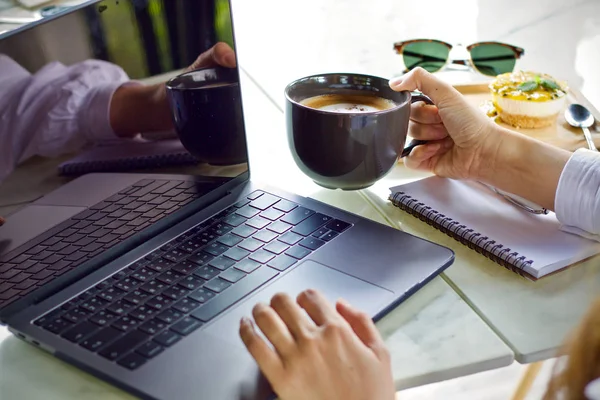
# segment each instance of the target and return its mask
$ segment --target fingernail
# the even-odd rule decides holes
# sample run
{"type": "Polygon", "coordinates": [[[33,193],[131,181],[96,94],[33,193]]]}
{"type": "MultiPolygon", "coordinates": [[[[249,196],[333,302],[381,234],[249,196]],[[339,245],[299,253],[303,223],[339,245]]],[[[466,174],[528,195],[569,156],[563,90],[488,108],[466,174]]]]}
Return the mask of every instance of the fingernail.
{"type": "Polygon", "coordinates": [[[235,54],[231,53],[232,54],[227,54],[224,58],[224,60],[228,66],[234,67],[236,65],[236,61],[235,54]]]}
{"type": "Polygon", "coordinates": [[[403,82],[404,78],[402,77],[395,77],[397,78],[392,78],[389,82],[389,86],[393,88],[398,86],[403,82]]]}
{"type": "Polygon", "coordinates": [[[337,301],[341,304],[346,307],[352,307],[349,302],[342,298],[341,298],[337,301]]]}
{"type": "Polygon", "coordinates": [[[249,318],[245,317],[242,317],[240,321],[240,325],[243,326],[251,326],[251,324],[249,318]]]}

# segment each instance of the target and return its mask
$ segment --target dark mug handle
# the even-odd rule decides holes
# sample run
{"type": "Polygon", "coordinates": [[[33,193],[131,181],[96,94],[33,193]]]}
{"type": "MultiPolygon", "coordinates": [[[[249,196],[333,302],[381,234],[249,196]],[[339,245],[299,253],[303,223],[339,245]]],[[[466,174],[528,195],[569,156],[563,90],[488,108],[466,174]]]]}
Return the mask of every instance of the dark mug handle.
{"type": "MultiPolygon", "coordinates": [[[[400,156],[402,158],[408,156],[411,152],[416,146],[421,145],[427,143],[427,141],[419,140],[412,140],[408,146],[404,148],[400,156]]],[[[434,105],[433,101],[427,96],[421,93],[415,92],[411,92],[411,104],[419,101],[423,101],[427,104],[434,105]]]]}

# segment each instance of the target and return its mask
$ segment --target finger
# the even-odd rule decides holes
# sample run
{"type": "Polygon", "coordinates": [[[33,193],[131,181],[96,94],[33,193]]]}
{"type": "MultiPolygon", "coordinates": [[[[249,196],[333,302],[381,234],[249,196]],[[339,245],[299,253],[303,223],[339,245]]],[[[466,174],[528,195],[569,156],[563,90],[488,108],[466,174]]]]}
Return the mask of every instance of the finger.
{"type": "Polygon", "coordinates": [[[253,309],[253,316],[257,325],[266,337],[273,345],[276,351],[283,357],[290,354],[296,346],[294,339],[287,327],[276,312],[271,307],[264,304],[257,304],[253,309]]]}
{"type": "Polygon", "coordinates": [[[393,90],[398,91],[406,90],[411,91],[418,90],[431,98],[436,105],[440,108],[452,102],[462,102],[464,100],[458,91],[449,84],[436,77],[422,68],[417,67],[405,75],[390,81],[390,86],[393,90]]]}
{"type": "Polygon", "coordinates": [[[320,326],[330,322],[332,322],[340,320],[339,314],[335,310],[331,304],[322,294],[315,290],[309,289],[300,294],[297,299],[298,304],[304,309],[315,323],[320,326]]]}
{"type": "Polygon", "coordinates": [[[236,65],[236,61],[235,54],[228,44],[220,42],[200,55],[188,69],[189,71],[212,66],[220,65],[225,67],[234,68],[236,65]]]}
{"type": "Polygon", "coordinates": [[[416,146],[411,152],[404,160],[405,166],[411,169],[420,170],[430,170],[429,165],[430,159],[437,154],[441,147],[441,143],[437,142],[433,142],[424,145],[416,146]]]}
{"type": "Polygon", "coordinates": [[[5,219],[4,218],[0,216],[0,226],[1,226],[5,223],[5,219]]]}
{"type": "Polygon", "coordinates": [[[277,313],[286,325],[291,333],[295,338],[304,337],[307,333],[316,328],[316,327],[313,321],[309,319],[296,302],[294,302],[290,296],[282,293],[278,293],[271,299],[271,306],[277,313]]]}
{"type": "Polygon", "coordinates": [[[283,362],[275,351],[260,337],[255,330],[252,321],[245,317],[240,320],[239,334],[244,344],[251,355],[256,361],[259,367],[268,380],[272,383],[283,372],[283,362]]]}
{"type": "Polygon", "coordinates": [[[411,138],[419,140],[440,140],[445,138],[449,136],[448,132],[444,124],[425,124],[413,122],[411,121],[409,128],[409,134],[411,138]]]}
{"type": "Polygon", "coordinates": [[[351,306],[344,300],[340,299],[336,304],[336,308],[338,312],[349,324],[355,333],[362,342],[377,353],[386,347],[380,334],[372,320],[367,314],[356,309],[351,306]]]}
{"type": "Polygon", "coordinates": [[[412,121],[419,122],[425,124],[437,124],[443,122],[439,114],[437,106],[427,104],[423,102],[416,102],[411,105],[411,109],[410,118],[412,121]]]}

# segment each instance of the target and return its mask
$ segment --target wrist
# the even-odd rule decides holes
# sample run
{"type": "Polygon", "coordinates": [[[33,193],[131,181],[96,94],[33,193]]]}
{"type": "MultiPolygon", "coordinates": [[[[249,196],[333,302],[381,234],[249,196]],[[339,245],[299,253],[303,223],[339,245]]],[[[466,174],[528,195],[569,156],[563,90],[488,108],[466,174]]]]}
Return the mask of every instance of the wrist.
{"type": "Polygon", "coordinates": [[[509,136],[513,133],[495,124],[490,124],[490,127],[484,135],[484,139],[480,145],[475,151],[474,159],[470,173],[469,179],[487,183],[492,176],[497,172],[500,165],[506,163],[506,158],[510,156],[507,152],[504,143],[511,140],[509,136]]]}

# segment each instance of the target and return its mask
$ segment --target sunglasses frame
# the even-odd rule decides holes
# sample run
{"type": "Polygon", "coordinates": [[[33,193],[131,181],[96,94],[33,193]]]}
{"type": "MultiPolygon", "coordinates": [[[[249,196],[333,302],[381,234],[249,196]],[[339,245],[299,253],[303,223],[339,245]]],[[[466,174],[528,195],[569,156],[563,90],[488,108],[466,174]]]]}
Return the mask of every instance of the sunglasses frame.
{"type": "MultiPolygon", "coordinates": [[[[432,72],[437,72],[447,67],[450,63],[458,65],[468,66],[483,75],[490,76],[490,75],[484,73],[476,67],[471,54],[471,50],[482,45],[499,45],[511,49],[515,55],[515,60],[520,59],[525,53],[523,48],[501,42],[493,41],[484,41],[471,44],[465,47],[469,55],[469,59],[465,60],[451,60],[449,56],[446,58],[444,65],[437,70],[432,72]]],[[[394,43],[394,49],[398,55],[402,55],[405,47],[410,44],[422,42],[435,42],[446,46],[450,52],[454,46],[452,44],[436,39],[410,39],[412,40],[401,41],[394,43]]],[[[405,66],[406,67],[403,73],[407,73],[411,70],[405,66]]]]}

